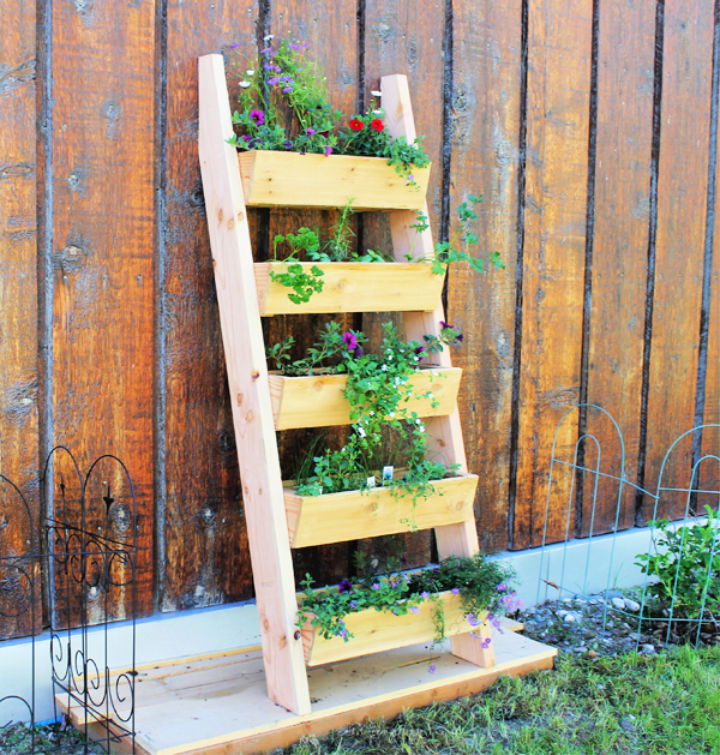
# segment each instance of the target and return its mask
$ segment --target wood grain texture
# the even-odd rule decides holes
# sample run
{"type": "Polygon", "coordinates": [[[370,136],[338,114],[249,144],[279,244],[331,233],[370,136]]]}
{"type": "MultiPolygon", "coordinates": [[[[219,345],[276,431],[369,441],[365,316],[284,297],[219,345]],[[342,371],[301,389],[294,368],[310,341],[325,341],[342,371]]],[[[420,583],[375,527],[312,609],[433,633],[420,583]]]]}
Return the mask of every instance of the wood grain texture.
{"type": "MultiPolygon", "coordinates": [[[[368,0],[365,4],[365,35],[364,44],[365,70],[364,93],[366,102],[371,91],[378,91],[381,76],[397,73],[407,75],[417,133],[424,136],[423,146],[432,163],[427,201],[428,215],[435,232],[439,233],[442,198],[442,157],[444,60],[443,39],[445,28],[445,14],[444,3],[439,2],[423,4],[421,13],[413,0],[368,0]]],[[[367,248],[390,250],[392,245],[388,217],[378,214],[364,217],[364,244],[367,248]]],[[[431,539],[428,532],[404,535],[404,548],[408,566],[416,566],[429,562],[431,554],[431,539]]],[[[362,319],[362,328],[373,342],[381,338],[381,324],[398,318],[386,315],[365,315],[362,319]]],[[[379,555],[385,546],[381,543],[375,546],[379,555]]]]}
{"type": "MultiPolygon", "coordinates": [[[[588,135],[588,109],[591,41],[591,3],[586,0],[531,0],[529,7],[527,113],[527,144],[521,364],[516,491],[513,548],[539,544],[543,527],[543,515],[548,487],[547,476],[555,427],[563,411],[578,402],[581,349],[588,135]]],[[[566,500],[570,492],[570,478],[566,475],[553,480],[547,538],[554,540],[564,537],[566,500]]],[[[566,422],[558,438],[558,451],[566,456],[576,441],[577,421],[566,422]]]]}
{"type": "MultiPolygon", "coordinates": [[[[166,156],[164,181],[166,209],[161,228],[161,251],[165,277],[160,338],[164,343],[164,373],[161,378],[165,404],[165,490],[159,501],[166,514],[162,534],[165,552],[157,567],[161,576],[160,608],[167,611],[219,604],[252,596],[252,582],[231,415],[197,153],[197,57],[236,44],[231,60],[238,61],[256,53],[257,0],[201,5],[169,0],[167,14],[167,115],[164,129],[166,156]]],[[[230,97],[237,96],[237,69],[229,64],[230,97]]]]}
{"type": "MultiPolygon", "coordinates": [[[[665,5],[665,19],[660,153],[658,175],[658,215],[655,269],[655,285],[650,367],[648,388],[646,488],[653,491],[659,475],[663,455],[677,436],[693,427],[699,343],[710,117],[710,78],[713,37],[713,3],[708,0],[669,0],[665,5]]],[[[664,468],[662,486],[678,488],[688,487],[691,473],[691,440],[689,436],[675,448],[664,468]]],[[[683,516],[686,495],[668,493],[659,504],[658,516],[683,516]]],[[[641,516],[650,519],[650,501],[646,501],[641,516]]]]}
{"type": "Polygon", "coordinates": [[[499,252],[507,269],[477,274],[462,263],[450,268],[448,283],[448,320],[464,331],[463,347],[455,350],[454,361],[464,369],[460,407],[469,468],[480,476],[475,510],[481,549],[492,552],[507,547],[508,498],[515,314],[518,154],[521,76],[521,1],[514,1],[487,4],[480,17],[472,3],[456,3],[453,19],[453,83],[450,142],[452,148],[450,182],[451,233],[456,232],[455,209],[470,194],[484,196],[475,231],[480,239],[480,250],[499,252]]]}
{"type": "MultiPolygon", "coordinates": [[[[642,384],[643,336],[649,218],[649,182],[651,157],[655,7],[650,3],[637,3],[632,0],[609,0],[600,6],[599,29],[596,160],[592,270],[588,352],[587,400],[606,409],[618,422],[625,443],[625,474],[630,481],[636,482],[642,384]]],[[[635,490],[627,486],[619,501],[618,483],[607,478],[599,478],[597,486],[594,520],[592,502],[594,480],[587,480],[583,498],[582,534],[613,530],[619,502],[618,528],[633,526],[635,490]]],[[[594,468],[599,461],[601,471],[619,476],[622,456],[621,442],[614,427],[601,413],[589,411],[586,430],[599,440],[601,457],[590,443],[586,444],[586,466],[594,468]]]]}
{"type": "MultiPolygon", "coordinates": [[[[35,525],[41,513],[37,505],[38,415],[37,399],[38,383],[37,357],[36,194],[35,132],[36,128],[35,80],[35,3],[22,0],[3,0],[0,4],[0,16],[13,21],[6,25],[0,39],[0,111],[3,115],[0,136],[0,305],[0,472],[17,485],[31,504],[30,515],[35,525]]],[[[36,535],[18,505],[16,493],[3,484],[0,494],[0,518],[5,524],[0,529],[0,557],[25,553],[32,547],[36,535]]],[[[16,621],[0,619],[0,636],[27,633],[31,627],[31,616],[16,621]]],[[[0,608],[0,614],[15,613],[0,608]]]]}
{"type": "MultiPolygon", "coordinates": [[[[292,36],[308,44],[307,55],[320,63],[327,78],[327,86],[331,105],[347,114],[354,113],[357,97],[358,44],[357,5],[353,0],[339,0],[331,6],[311,0],[281,0],[270,3],[270,24],[272,32],[280,37],[292,36]]],[[[352,548],[344,544],[297,550],[294,554],[296,573],[303,576],[310,571],[319,582],[335,582],[348,574],[352,548]]],[[[288,335],[293,335],[301,349],[311,344],[324,324],[331,320],[338,320],[346,328],[357,327],[356,318],[349,316],[325,315],[275,317],[265,325],[266,342],[270,344],[288,335]]],[[[335,221],[335,211],[306,210],[302,211],[276,209],[269,213],[269,238],[271,242],[275,235],[295,231],[302,225],[319,228],[325,233],[335,221]]],[[[285,476],[292,477],[296,471],[295,460],[299,455],[307,453],[307,444],[316,434],[309,435],[304,431],[290,431],[279,434],[281,462],[285,476]]],[[[339,446],[344,436],[342,432],[331,431],[324,436],[330,446],[339,446]]]]}
{"type": "MultiPolygon", "coordinates": [[[[53,331],[52,344],[54,364],[52,404],[55,442],[71,447],[84,466],[104,452],[112,452],[124,460],[130,470],[138,497],[140,538],[137,578],[140,616],[152,610],[154,500],[153,495],[153,354],[154,114],[154,3],[143,0],[135,3],[60,3],[52,7],[53,134],[52,139],[54,272],[53,331]]],[[[110,614],[124,615],[123,606],[110,606],[110,614]]]]}

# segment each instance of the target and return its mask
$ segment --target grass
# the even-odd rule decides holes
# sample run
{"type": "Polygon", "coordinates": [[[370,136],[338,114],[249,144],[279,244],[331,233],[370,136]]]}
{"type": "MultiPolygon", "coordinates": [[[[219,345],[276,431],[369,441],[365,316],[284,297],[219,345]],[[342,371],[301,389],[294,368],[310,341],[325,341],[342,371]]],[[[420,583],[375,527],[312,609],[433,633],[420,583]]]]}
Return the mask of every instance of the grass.
{"type": "Polygon", "coordinates": [[[307,738],[282,752],[294,755],[361,753],[384,755],[403,752],[408,755],[500,753],[511,752],[527,755],[534,753],[697,753],[720,752],[720,647],[699,649],[684,647],[667,654],[647,656],[631,653],[611,658],[591,659],[563,656],[556,661],[556,670],[535,673],[523,678],[503,678],[481,695],[410,711],[390,721],[374,721],[333,732],[323,738],[307,738]]]}

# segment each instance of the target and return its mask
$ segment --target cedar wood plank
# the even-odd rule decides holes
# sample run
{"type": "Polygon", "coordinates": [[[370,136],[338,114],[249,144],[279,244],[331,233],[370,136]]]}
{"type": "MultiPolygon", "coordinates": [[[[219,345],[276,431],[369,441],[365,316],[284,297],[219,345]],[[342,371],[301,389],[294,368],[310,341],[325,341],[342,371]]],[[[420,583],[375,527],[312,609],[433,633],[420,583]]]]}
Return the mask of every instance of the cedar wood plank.
{"type": "MultiPolygon", "coordinates": [[[[54,367],[52,405],[55,426],[54,441],[71,447],[85,467],[100,454],[111,451],[125,461],[134,481],[139,505],[140,550],[137,565],[138,616],[152,610],[154,497],[153,492],[153,358],[154,108],[154,4],[142,3],[62,3],[53,5],[52,71],[54,104],[52,141],[54,270],[53,349],[54,367]]],[[[124,616],[128,605],[108,605],[109,616],[124,616]]],[[[113,535],[122,535],[120,527],[114,527],[113,535]]],[[[120,476],[107,482],[120,485],[120,476]]]]}
{"type": "Polygon", "coordinates": [[[252,596],[252,581],[231,414],[197,151],[198,94],[197,89],[197,56],[234,45],[227,73],[231,98],[237,95],[241,60],[256,53],[257,0],[240,0],[231,4],[209,5],[170,0],[168,7],[166,156],[166,215],[164,219],[165,269],[164,313],[159,338],[164,339],[166,358],[163,386],[166,407],[164,449],[166,470],[164,539],[164,557],[160,552],[158,568],[163,572],[159,608],[169,611],[224,603],[252,596]]]}
{"type": "Polygon", "coordinates": [[[473,4],[458,3],[453,14],[454,63],[451,126],[451,234],[457,231],[455,208],[471,194],[484,196],[484,203],[476,208],[479,218],[473,231],[480,237],[479,250],[500,252],[506,270],[490,269],[479,275],[463,263],[451,266],[448,284],[448,320],[464,330],[463,347],[455,350],[454,361],[464,369],[459,405],[470,469],[481,477],[475,502],[480,547],[487,552],[507,548],[509,470],[515,316],[519,118],[521,79],[521,0],[487,4],[480,19],[473,4]]]}
{"type": "MultiPolygon", "coordinates": [[[[37,505],[38,414],[36,233],[35,72],[35,3],[24,0],[10,0],[2,4],[2,15],[13,20],[6,25],[0,40],[0,111],[3,115],[0,134],[0,311],[0,472],[15,483],[26,496],[31,506],[32,522],[28,521],[20,500],[8,485],[0,481],[0,518],[10,525],[0,528],[0,557],[27,553],[39,533],[32,531],[40,514],[37,505]]],[[[4,617],[0,616],[0,637],[23,635],[33,630],[30,613],[15,619],[6,616],[17,612],[6,608],[4,617]]],[[[0,583],[10,573],[0,569],[0,583]]]]}
{"type": "MultiPolygon", "coordinates": [[[[539,544],[542,535],[548,471],[555,427],[563,411],[577,403],[580,377],[588,137],[588,111],[591,40],[591,4],[585,0],[531,0],[529,4],[527,119],[527,141],[521,371],[519,401],[518,455],[513,548],[539,544]]],[[[547,532],[549,541],[562,538],[565,530],[565,509],[571,481],[569,475],[558,475],[553,483],[547,532]]],[[[557,452],[572,458],[572,448],[576,440],[577,420],[569,417],[558,436],[557,452]]]]}
{"type": "MultiPolygon", "coordinates": [[[[655,491],[663,456],[677,436],[693,427],[698,360],[709,137],[710,93],[713,35],[713,3],[709,0],[668,0],[665,5],[665,16],[661,134],[658,183],[658,219],[656,249],[655,287],[650,367],[648,388],[646,489],[655,491]]],[[[675,448],[665,467],[661,485],[680,488],[687,487],[690,481],[691,457],[691,439],[689,435],[675,448]]],[[[656,516],[675,518],[683,516],[687,495],[668,493],[662,497],[656,516]]],[[[654,516],[652,501],[646,499],[641,514],[644,520],[654,516]]]]}
{"type": "MultiPolygon", "coordinates": [[[[592,266],[592,307],[590,315],[587,400],[606,409],[615,418],[625,439],[625,474],[630,481],[636,481],[641,401],[645,303],[652,124],[655,9],[653,3],[636,3],[632,0],[607,0],[600,6],[599,25],[595,214],[592,266]]],[[[617,481],[587,475],[583,499],[582,534],[596,534],[613,530],[619,502],[618,528],[622,529],[634,523],[635,489],[627,485],[620,499],[617,481]],[[592,505],[594,483],[598,483],[594,519],[592,505]]],[[[600,443],[602,472],[619,476],[622,456],[620,440],[610,421],[596,411],[588,411],[587,429],[600,443]]],[[[592,443],[586,445],[585,465],[594,468],[599,459],[592,443]]]]}

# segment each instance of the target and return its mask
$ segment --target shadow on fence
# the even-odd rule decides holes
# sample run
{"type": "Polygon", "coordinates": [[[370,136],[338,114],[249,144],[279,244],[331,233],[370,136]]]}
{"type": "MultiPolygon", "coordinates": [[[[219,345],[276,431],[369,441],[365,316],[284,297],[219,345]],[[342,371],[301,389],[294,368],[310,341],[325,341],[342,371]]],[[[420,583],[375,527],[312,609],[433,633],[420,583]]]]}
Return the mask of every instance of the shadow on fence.
{"type": "Polygon", "coordinates": [[[610,614],[620,614],[625,622],[633,622],[637,649],[644,634],[667,646],[681,642],[720,642],[720,452],[697,454],[687,468],[687,484],[676,484],[666,476],[672,458],[684,444],[701,448],[700,438],[719,437],[720,424],[699,425],[679,435],[665,452],[654,491],[639,486],[626,477],[626,445],[618,423],[603,407],[586,403],[567,410],[556,427],[550,463],[537,592],[537,603],[577,595],[599,594],[603,599],[603,632],[610,614]],[[609,423],[617,440],[617,446],[606,453],[597,435],[586,430],[572,448],[561,451],[558,439],[565,423],[573,420],[577,412],[609,423]],[[647,529],[636,530],[648,539],[645,548],[632,553],[620,535],[635,518],[635,502],[641,495],[652,503],[647,529]],[[637,585],[632,594],[633,612],[619,607],[621,600],[614,604],[611,596],[617,583],[637,585]],[[594,530],[598,510],[605,510],[612,504],[612,530],[599,538],[594,530]],[[568,491],[566,500],[558,508],[554,484],[568,491]],[[561,542],[548,543],[548,530],[565,533],[561,542]],[[557,485],[561,475],[570,475],[569,486],[557,485]],[[617,468],[606,468],[605,459],[610,457],[617,468]],[[574,552],[580,554],[580,570],[574,552]]]}
{"type": "Polygon", "coordinates": [[[0,474],[0,640],[30,635],[31,641],[18,644],[20,655],[14,662],[32,672],[21,690],[0,689],[0,730],[15,721],[29,721],[30,734],[20,752],[36,751],[36,724],[38,669],[40,662],[37,652],[43,626],[49,626],[49,669],[54,697],[64,694],[76,728],[93,729],[93,739],[101,741],[108,752],[112,744],[124,744],[127,749],[135,750],[135,697],[137,509],[133,482],[122,460],[107,454],[95,460],[84,477],[72,453],[65,447],[56,447],[48,456],[41,477],[41,488],[46,490],[52,501],[52,516],[45,521],[41,536],[27,499],[13,482],[0,474]],[[130,620],[127,626],[110,631],[110,622],[118,617],[130,620]]]}

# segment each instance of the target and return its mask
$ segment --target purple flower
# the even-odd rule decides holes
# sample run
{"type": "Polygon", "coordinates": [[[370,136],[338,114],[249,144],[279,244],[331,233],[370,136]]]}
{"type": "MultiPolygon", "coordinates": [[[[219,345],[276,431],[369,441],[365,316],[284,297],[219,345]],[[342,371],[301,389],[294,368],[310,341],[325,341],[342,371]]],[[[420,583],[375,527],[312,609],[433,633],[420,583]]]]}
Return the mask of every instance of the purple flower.
{"type": "Polygon", "coordinates": [[[497,591],[506,591],[508,588],[507,584],[503,582],[501,582],[496,588],[497,591]]]}
{"type": "Polygon", "coordinates": [[[240,44],[236,42],[229,45],[228,46],[229,49],[236,49],[239,45],[240,44]]]}
{"type": "Polygon", "coordinates": [[[263,69],[266,71],[272,70],[274,68],[273,64],[268,63],[264,63],[263,65],[263,69]]]}
{"type": "Polygon", "coordinates": [[[431,664],[428,668],[428,672],[431,673],[435,673],[437,669],[437,668],[435,664],[431,664]]]}
{"type": "Polygon", "coordinates": [[[418,614],[420,610],[419,607],[415,606],[411,606],[409,609],[410,613],[417,614],[418,614]]]}
{"type": "Polygon", "coordinates": [[[408,174],[406,177],[407,181],[410,182],[414,181],[415,179],[414,175],[412,174],[408,174]]]}
{"type": "Polygon", "coordinates": [[[442,329],[448,329],[453,327],[453,326],[445,321],[440,321],[441,330],[442,329]]]}
{"type": "Polygon", "coordinates": [[[425,356],[426,352],[426,348],[423,346],[417,346],[414,351],[415,355],[419,358],[425,356]]]}
{"type": "Polygon", "coordinates": [[[466,619],[471,626],[477,626],[481,623],[474,614],[467,614],[466,619]]]}
{"type": "Polygon", "coordinates": [[[461,333],[459,333],[456,337],[456,342],[458,342],[458,343],[463,341],[464,335],[461,333]]]}
{"type": "Polygon", "coordinates": [[[480,645],[482,649],[486,649],[489,648],[490,644],[491,644],[492,640],[490,637],[486,637],[481,641],[480,645]]]}
{"type": "Polygon", "coordinates": [[[289,93],[293,91],[293,87],[289,86],[285,87],[281,90],[285,93],[289,93]]]}
{"type": "Polygon", "coordinates": [[[349,607],[354,610],[358,607],[356,602],[352,601],[349,603],[349,607]]]}
{"type": "Polygon", "coordinates": [[[261,50],[261,54],[271,56],[273,56],[277,54],[271,47],[266,47],[261,50]]]}
{"type": "Polygon", "coordinates": [[[455,587],[451,589],[451,593],[456,595],[460,593],[460,589],[456,587],[455,587]]]}
{"type": "Polygon", "coordinates": [[[377,583],[373,583],[372,588],[374,590],[379,590],[381,586],[380,584],[376,582],[377,583]]]}
{"type": "Polygon", "coordinates": [[[268,85],[272,86],[276,85],[280,81],[280,77],[272,77],[267,80],[268,85]]]}
{"type": "Polygon", "coordinates": [[[347,593],[352,591],[352,584],[350,580],[346,579],[342,579],[339,584],[338,591],[341,593],[347,593]]]}
{"type": "Polygon", "coordinates": [[[292,50],[299,50],[306,49],[309,45],[306,43],[291,43],[287,46],[292,50]]]}
{"type": "Polygon", "coordinates": [[[341,338],[346,345],[348,351],[355,351],[358,347],[358,343],[357,338],[354,333],[350,331],[346,331],[341,338]]]}
{"type": "Polygon", "coordinates": [[[253,138],[248,135],[246,134],[247,135],[242,135],[242,137],[241,137],[245,142],[249,144],[253,138]]]}
{"type": "Polygon", "coordinates": [[[333,147],[329,145],[326,145],[324,149],[324,154],[327,156],[331,155],[333,151],[333,147]]]}
{"type": "Polygon", "coordinates": [[[429,598],[429,594],[427,591],[423,591],[420,595],[420,596],[423,600],[427,600],[429,598]]]}
{"type": "Polygon", "coordinates": [[[309,127],[305,130],[307,135],[311,136],[315,134],[316,132],[315,128],[309,127]]]}
{"type": "Polygon", "coordinates": [[[287,140],[283,142],[283,146],[286,150],[290,150],[293,148],[293,144],[291,140],[287,140]]]}
{"type": "Polygon", "coordinates": [[[264,124],[265,120],[265,115],[263,111],[258,109],[254,109],[250,111],[249,116],[255,123],[256,125],[260,126],[264,124]]]}

